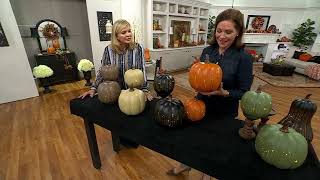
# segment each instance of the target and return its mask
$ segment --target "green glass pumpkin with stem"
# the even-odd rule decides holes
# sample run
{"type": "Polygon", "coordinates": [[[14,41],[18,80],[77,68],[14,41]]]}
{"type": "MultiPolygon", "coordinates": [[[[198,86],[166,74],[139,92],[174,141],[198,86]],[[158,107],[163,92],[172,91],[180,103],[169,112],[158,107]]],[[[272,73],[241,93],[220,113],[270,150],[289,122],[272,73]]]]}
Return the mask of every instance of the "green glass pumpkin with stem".
{"type": "Polygon", "coordinates": [[[256,151],[264,161],[281,169],[294,169],[302,165],[305,160],[307,156],[308,150],[308,145],[306,139],[301,134],[297,132],[293,129],[287,126],[283,126],[279,124],[273,125],[266,125],[261,128],[256,138],[255,143],[255,147],[256,151]]]}
{"type": "Polygon", "coordinates": [[[260,85],[256,91],[249,91],[245,93],[242,97],[241,102],[241,108],[243,112],[244,116],[251,120],[255,120],[261,118],[267,117],[271,111],[272,109],[272,97],[267,93],[261,91],[261,87],[260,85]]]}

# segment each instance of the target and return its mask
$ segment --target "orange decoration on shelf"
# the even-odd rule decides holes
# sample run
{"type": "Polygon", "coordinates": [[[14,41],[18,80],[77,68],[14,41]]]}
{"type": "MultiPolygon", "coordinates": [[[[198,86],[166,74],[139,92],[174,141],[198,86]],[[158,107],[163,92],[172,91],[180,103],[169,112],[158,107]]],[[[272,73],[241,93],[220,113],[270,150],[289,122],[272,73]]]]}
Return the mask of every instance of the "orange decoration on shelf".
{"type": "Polygon", "coordinates": [[[311,55],[307,53],[304,53],[299,56],[299,60],[307,62],[308,61],[312,59],[312,56],[311,55]]]}
{"type": "Polygon", "coordinates": [[[60,49],[60,46],[59,39],[54,39],[52,42],[52,46],[56,49],[60,49]]]}
{"type": "Polygon", "coordinates": [[[56,49],[53,47],[49,47],[47,50],[48,54],[55,54],[56,49]]]}
{"type": "Polygon", "coordinates": [[[203,120],[201,119],[205,116],[206,108],[205,103],[202,101],[195,98],[187,100],[184,104],[184,106],[188,119],[190,119],[192,121],[198,121],[203,120]]]}
{"type": "Polygon", "coordinates": [[[222,79],[222,70],[219,65],[211,63],[207,62],[200,62],[193,64],[189,72],[189,82],[192,88],[199,92],[211,92],[217,90],[221,83],[222,79]]]}
{"type": "Polygon", "coordinates": [[[146,61],[149,62],[150,60],[150,51],[147,47],[144,52],[144,56],[146,61]]]}

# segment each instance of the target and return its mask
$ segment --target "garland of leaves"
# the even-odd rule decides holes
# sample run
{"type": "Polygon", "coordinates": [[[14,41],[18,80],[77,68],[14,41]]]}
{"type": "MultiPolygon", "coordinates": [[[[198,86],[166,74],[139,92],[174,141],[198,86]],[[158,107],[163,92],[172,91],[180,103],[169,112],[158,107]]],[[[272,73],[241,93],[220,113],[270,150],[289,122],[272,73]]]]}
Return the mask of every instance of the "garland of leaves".
{"type": "Polygon", "coordinates": [[[49,23],[45,25],[41,31],[43,35],[47,40],[51,40],[58,39],[60,34],[57,27],[54,26],[54,24],[49,24],[49,23]]]}

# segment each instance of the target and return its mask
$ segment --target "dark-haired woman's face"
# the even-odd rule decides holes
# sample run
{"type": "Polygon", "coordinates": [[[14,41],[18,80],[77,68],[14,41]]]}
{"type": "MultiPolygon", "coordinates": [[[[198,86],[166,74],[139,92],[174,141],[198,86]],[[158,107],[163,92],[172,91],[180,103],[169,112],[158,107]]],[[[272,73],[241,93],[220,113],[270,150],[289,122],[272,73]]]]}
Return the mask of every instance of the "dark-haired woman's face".
{"type": "Polygon", "coordinates": [[[118,41],[122,44],[129,44],[131,42],[132,36],[131,28],[130,27],[126,27],[124,28],[118,33],[117,37],[118,41]]]}
{"type": "Polygon", "coordinates": [[[217,26],[215,35],[217,43],[218,43],[219,47],[224,49],[228,48],[232,45],[235,40],[237,35],[238,35],[238,31],[236,30],[234,22],[230,20],[226,20],[219,22],[219,24],[217,26]]]}

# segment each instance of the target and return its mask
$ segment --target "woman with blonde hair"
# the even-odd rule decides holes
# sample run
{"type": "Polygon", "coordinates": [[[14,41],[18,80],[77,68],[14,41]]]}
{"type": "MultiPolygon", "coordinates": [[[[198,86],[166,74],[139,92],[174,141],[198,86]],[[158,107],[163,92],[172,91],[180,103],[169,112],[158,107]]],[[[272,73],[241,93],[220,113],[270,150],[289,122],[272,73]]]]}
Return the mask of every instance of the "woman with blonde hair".
{"type": "MultiPolygon", "coordinates": [[[[146,95],[146,99],[150,101],[153,99],[148,89],[145,68],[144,50],[141,45],[133,41],[132,33],[130,23],[124,19],[120,19],[115,22],[112,27],[111,44],[105,48],[101,62],[101,66],[97,74],[96,79],[92,86],[90,90],[86,92],[78,97],[84,99],[87,96],[93,97],[96,94],[99,84],[103,82],[103,78],[101,72],[101,67],[108,65],[115,65],[119,68],[119,72],[118,81],[122,89],[128,89],[124,81],[124,73],[129,69],[139,69],[143,71],[144,77],[144,83],[142,89],[146,95]]],[[[128,147],[137,147],[138,144],[120,136],[120,143],[128,147]]]]}

